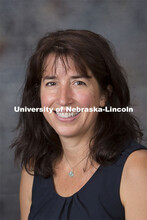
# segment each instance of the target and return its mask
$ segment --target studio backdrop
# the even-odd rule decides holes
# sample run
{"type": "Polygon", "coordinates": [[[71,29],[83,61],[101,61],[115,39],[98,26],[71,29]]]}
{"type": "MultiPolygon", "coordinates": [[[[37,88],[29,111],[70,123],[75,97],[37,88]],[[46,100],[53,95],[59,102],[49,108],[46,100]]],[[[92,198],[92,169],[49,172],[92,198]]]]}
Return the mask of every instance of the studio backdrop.
{"type": "Polygon", "coordinates": [[[100,34],[112,42],[114,46],[121,65],[124,67],[127,73],[129,85],[131,92],[132,105],[134,108],[134,115],[138,118],[142,128],[146,136],[147,119],[146,115],[147,107],[146,97],[147,91],[147,75],[146,71],[147,49],[147,21],[146,16],[147,4],[147,0],[57,0],[33,0],[29,1],[17,0],[0,0],[0,99],[0,142],[0,220],[20,220],[19,207],[19,185],[21,168],[14,165],[14,153],[9,147],[16,134],[13,130],[17,125],[19,113],[14,112],[14,106],[20,105],[20,100],[24,79],[28,58],[32,53],[38,39],[48,32],[64,29],[87,29],[100,34]]]}

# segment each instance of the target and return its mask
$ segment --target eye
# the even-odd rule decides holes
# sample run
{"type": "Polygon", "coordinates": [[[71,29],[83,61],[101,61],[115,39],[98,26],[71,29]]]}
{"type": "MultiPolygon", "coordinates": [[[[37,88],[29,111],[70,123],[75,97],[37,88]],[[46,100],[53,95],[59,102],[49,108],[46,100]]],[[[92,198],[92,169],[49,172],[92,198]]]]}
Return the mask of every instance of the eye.
{"type": "Polygon", "coordinates": [[[80,86],[81,85],[86,85],[86,83],[82,81],[76,81],[75,84],[76,85],[80,86]]]}
{"type": "Polygon", "coordinates": [[[54,82],[47,82],[46,85],[47,86],[51,87],[56,85],[56,83],[54,82]]]}

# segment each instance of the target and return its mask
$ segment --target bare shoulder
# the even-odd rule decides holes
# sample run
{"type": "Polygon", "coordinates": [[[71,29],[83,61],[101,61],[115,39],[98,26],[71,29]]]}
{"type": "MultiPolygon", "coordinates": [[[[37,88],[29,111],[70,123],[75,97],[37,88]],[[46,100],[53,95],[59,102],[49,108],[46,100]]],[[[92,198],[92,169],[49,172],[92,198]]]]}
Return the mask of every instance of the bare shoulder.
{"type": "Polygon", "coordinates": [[[139,219],[143,219],[141,220],[147,219],[147,209],[146,211],[147,203],[147,150],[137,150],[130,154],[126,162],[123,170],[120,188],[120,195],[122,203],[123,204],[125,209],[126,219],[135,219],[133,220],[139,219]]]}
{"type": "Polygon", "coordinates": [[[123,172],[122,175],[121,184],[121,188],[125,188],[126,184],[131,186],[135,184],[132,183],[141,183],[142,180],[146,180],[147,176],[147,150],[137,150],[130,154],[124,166],[123,172]]]}
{"type": "Polygon", "coordinates": [[[133,174],[135,174],[134,177],[135,179],[137,174],[140,175],[141,175],[142,172],[147,172],[147,150],[141,149],[142,150],[137,150],[130,154],[126,162],[124,168],[123,173],[124,177],[125,175],[129,175],[132,179],[133,178],[133,174]]]}
{"type": "MultiPolygon", "coordinates": [[[[21,178],[20,187],[22,187],[27,188],[28,192],[31,192],[32,191],[32,187],[34,178],[34,173],[33,172],[30,174],[27,172],[25,168],[22,169],[21,178]]],[[[31,195],[29,195],[30,197],[29,199],[31,200],[31,195]]]]}
{"type": "Polygon", "coordinates": [[[34,177],[32,172],[32,175],[29,174],[25,169],[24,167],[22,170],[21,176],[20,187],[20,204],[21,220],[23,220],[28,219],[28,215],[29,215],[30,208],[32,201],[32,191],[33,181],[34,177]]]}

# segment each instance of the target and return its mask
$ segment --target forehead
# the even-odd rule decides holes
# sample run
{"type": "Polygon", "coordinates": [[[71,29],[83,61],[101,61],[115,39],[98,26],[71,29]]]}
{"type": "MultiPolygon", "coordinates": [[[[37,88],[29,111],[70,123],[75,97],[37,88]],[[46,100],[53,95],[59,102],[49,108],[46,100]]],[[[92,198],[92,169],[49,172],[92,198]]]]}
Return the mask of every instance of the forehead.
{"type": "Polygon", "coordinates": [[[68,74],[75,75],[80,75],[85,77],[92,76],[92,75],[89,70],[88,70],[84,64],[81,65],[81,67],[79,62],[78,64],[69,56],[54,54],[49,54],[45,60],[44,62],[43,69],[43,76],[50,75],[68,74]]]}

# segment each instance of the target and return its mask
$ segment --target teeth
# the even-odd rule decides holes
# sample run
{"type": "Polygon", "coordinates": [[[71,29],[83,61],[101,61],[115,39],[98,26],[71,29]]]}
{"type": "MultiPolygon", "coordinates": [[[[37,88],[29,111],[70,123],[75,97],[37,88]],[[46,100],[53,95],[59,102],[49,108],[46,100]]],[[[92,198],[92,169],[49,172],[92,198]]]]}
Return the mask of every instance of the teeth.
{"type": "Polygon", "coordinates": [[[79,114],[79,112],[78,112],[74,113],[76,112],[72,113],[74,112],[70,113],[62,113],[56,112],[57,115],[62,118],[68,118],[73,117],[79,114]]]}

